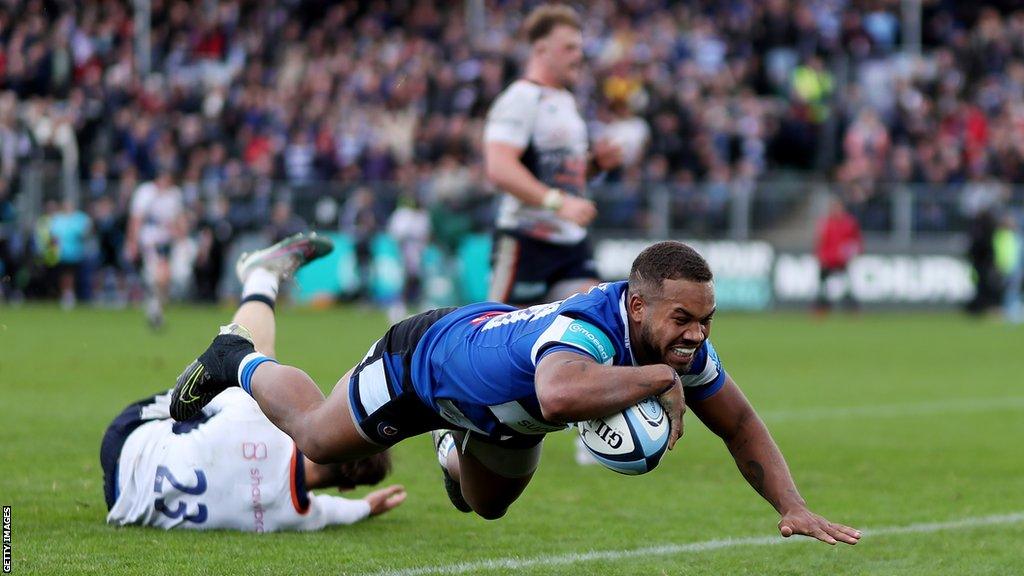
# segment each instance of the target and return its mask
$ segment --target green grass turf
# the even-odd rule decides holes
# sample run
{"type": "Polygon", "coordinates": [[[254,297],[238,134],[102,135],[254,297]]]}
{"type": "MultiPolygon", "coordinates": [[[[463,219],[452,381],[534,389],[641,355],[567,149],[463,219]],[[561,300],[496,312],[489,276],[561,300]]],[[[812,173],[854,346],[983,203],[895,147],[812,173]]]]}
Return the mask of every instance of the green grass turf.
{"type": "MultiPolygon", "coordinates": [[[[573,462],[571,433],[549,436],[541,468],[529,489],[503,520],[489,522],[455,512],[445,497],[427,436],[409,440],[396,448],[393,480],[409,488],[408,503],[388,515],[357,525],[308,534],[190,533],[106,526],[97,453],[104,427],[126,404],[170,386],[180,369],[203,348],[229,309],[183,308],[171,309],[164,334],[149,333],[138,311],[81,310],[66,314],[50,307],[0,308],[0,503],[13,506],[13,554],[15,574],[353,574],[517,557],[522,559],[774,535],[777,515],[743,481],[720,443],[691,414],[683,441],[652,474],[627,478],[598,467],[578,468],[573,462]]],[[[834,520],[869,529],[1024,511],[1024,359],[1024,332],[987,319],[977,323],[956,315],[868,315],[815,320],[803,314],[720,314],[712,335],[726,367],[760,410],[788,458],[802,492],[815,509],[834,520]]],[[[1024,574],[1024,522],[926,533],[866,535],[858,547],[832,547],[812,542],[740,546],[656,556],[532,565],[517,574],[1024,574]]],[[[278,355],[283,360],[305,368],[326,391],[386,327],[380,314],[350,309],[319,311],[290,309],[279,314],[278,355]]]]}

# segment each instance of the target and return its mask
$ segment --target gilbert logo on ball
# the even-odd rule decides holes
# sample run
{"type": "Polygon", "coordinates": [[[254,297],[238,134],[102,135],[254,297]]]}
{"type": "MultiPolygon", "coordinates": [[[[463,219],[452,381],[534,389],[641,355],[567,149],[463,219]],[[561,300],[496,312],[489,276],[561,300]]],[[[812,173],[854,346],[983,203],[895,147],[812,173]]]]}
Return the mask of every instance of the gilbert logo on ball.
{"type": "Polygon", "coordinates": [[[630,475],[644,474],[655,468],[659,462],[667,447],[669,432],[668,420],[660,404],[653,398],[649,398],[620,412],[607,417],[577,423],[580,437],[585,447],[603,466],[620,473],[630,475]]]}

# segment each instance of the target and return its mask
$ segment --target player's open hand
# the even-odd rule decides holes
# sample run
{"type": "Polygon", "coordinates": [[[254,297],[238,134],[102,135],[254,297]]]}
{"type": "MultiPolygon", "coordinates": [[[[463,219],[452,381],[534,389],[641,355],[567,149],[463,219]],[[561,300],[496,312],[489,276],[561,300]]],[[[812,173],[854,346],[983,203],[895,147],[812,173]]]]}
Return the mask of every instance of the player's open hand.
{"type": "Polygon", "coordinates": [[[686,409],[681,382],[678,375],[675,370],[669,367],[672,371],[674,380],[673,385],[667,390],[658,396],[657,399],[669,419],[670,427],[670,432],[668,442],[668,449],[672,450],[676,442],[683,435],[683,419],[686,409]]]}
{"type": "Polygon", "coordinates": [[[787,538],[795,534],[803,535],[815,538],[823,542],[833,545],[842,542],[852,545],[857,543],[861,536],[861,532],[853,528],[840,524],[830,522],[821,516],[805,508],[789,512],[782,517],[778,525],[781,535],[787,538]]]}
{"type": "Polygon", "coordinates": [[[558,217],[575,223],[580,226],[585,227],[589,225],[597,215],[596,205],[591,200],[575,196],[568,194],[564,194],[563,204],[557,213],[558,217]]]}
{"type": "Polygon", "coordinates": [[[385,488],[371,492],[363,498],[370,506],[370,516],[376,516],[382,514],[391,510],[402,504],[406,498],[407,494],[403,486],[399,485],[392,485],[385,488]]]}

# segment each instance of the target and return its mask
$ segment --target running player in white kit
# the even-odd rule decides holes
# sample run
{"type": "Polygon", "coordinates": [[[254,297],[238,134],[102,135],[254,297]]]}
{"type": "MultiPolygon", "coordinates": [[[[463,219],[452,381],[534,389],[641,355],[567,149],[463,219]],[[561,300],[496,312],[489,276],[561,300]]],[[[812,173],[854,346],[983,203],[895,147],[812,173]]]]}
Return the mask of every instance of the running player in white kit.
{"type": "Polygon", "coordinates": [[[622,150],[611,142],[599,141],[590,155],[587,128],[570,88],[578,81],[583,61],[581,25],[578,15],[568,6],[542,5],[529,14],[523,26],[531,50],[524,75],[497,97],[488,114],[484,134],[484,154],[488,179],[503,193],[497,218],[490,299],[521,307],[564,298],[599,283],[586,228],[598,213],[587,192],[587,179],[591,174],[617,167],[622,162],[622,150]]]}
{"type": "Polygon", "coordinates": [[[163,310],[168,300],[171,281],[170,259],[175,241],[186,232],[186,225],[183,196],[180,188],[174,184],[173,177],[169,167],[161,166],[155,179],[142,184],[133,192],[125,245],[125,257],[130,262],[141,262],[141,275],[149,293],[146,304],[146,318],[152,329],[160,328],[164,322],[163,310]]]}

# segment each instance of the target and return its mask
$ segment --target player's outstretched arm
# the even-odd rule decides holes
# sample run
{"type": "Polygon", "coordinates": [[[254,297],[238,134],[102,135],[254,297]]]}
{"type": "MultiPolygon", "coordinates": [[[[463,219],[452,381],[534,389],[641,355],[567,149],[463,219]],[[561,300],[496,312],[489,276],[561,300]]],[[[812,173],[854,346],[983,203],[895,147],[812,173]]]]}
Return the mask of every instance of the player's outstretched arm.
{"type": "Polygon", "coordinates": [[[588,356],[571,352],[556,351],[547,355],[538,363],[535,376],[535,387],[542,414],[550,422],[569,423],[604,417],[624,409],[652,396],[658,396],[672,424],[668,447],[672,447],[681,434],[682,415],[685,410],[679,378],[674,369],[663,364],[634,367],[610,366],[600,364],[588,356]]]}
{"type": "Polygon", "coordinates": [[[406,491],[402,485],[392,485],[372,492],[362,498],[354,499],[338,496],[311,493],[310,496],[317,508],[317,514],[307,514],[303,516],[303,530],[318,530],[326,526],[355,524],[368,518],[381,515],[401,505],[406,500],[406,491]]]}
{"type": "Polygon", "coordinates": [[[370,505],[370,516],[377,516],[392,510],[400,505],[405,501],[407,494],[403,486],[399,485],[392,485],[369,493],[362,499],[370,505]]]}
{"type": "Polygon", "coordinates": [[[794,534],[806,535],[833,545],[839,542],[856,544],[862,533],[845,525],[833,523],[809,510],[795,485],[784,457],[765,426],[748,401],[733,380],[727,375],[725,385],[720,391],[704,400],[691,402],[690,406],[702,421],[725,442],[742,474],[752,487],[780,513],[781,517],[778,527],[782,536],[788,537],[794,534]]]}

